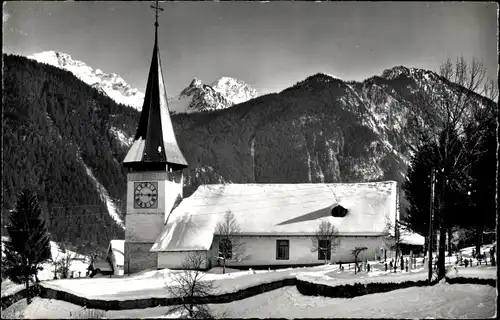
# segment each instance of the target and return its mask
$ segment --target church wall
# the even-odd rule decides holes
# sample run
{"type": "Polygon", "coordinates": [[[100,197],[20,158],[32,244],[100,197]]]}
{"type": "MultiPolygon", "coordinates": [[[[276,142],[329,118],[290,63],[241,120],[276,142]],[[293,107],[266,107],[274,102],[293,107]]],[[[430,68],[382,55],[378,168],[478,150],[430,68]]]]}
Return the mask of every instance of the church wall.
{"type": "Polygon", "coordinates": [[[211,263],[211,257],[210,252],[204,251],[175,251],[173,252],[158,252],[158,268],[163,268],[178,269],[181,265],[184,260],[188,257],[190,253],[194,253],[199,252],[207,257],[206,262],[202,265],[202,269],[208,269],[212,266],[211,263]]]}
{"type": "Polygon", "coordinates": [[[152,242],[154,243],[156,239],[161,232],[164,226],[164,221],[163,214],[139,214],[129,213],[126,217],[126,221],[125,240],[128,242],[152,242]]]}
{"type": "Polygon", "coordinates": [[[125,274],[131,273],[135,273],[146,269],[153,268],[157,268],[157,253],[149,251],[153,245],[153,243],[137,243],[125,242],[124,270],[125,274]]]}
{"type": "MultiPolygon", "coordinates": [[[[318,252],[311,252],[312,242],[311,237],[285,236],[281,237],[271,236],[245,236],[240,238],[245,245],[245,251],[241,257],[241,261],[227,261],[226,266],[235,266],[296,265],[321,264],[325,260],[318,260],[318,252]],[[289,260],[276,260],[276,240],[289,240],[289,260]]],[[[382,237],[358,237],[350,236],[348,237],[341,237],[341,244],[332,253],[330,262],[350,262],[354,260],[351,251],[356,247],[367,247],[368,249],[359,255],[359,259],[363,259],[373,260],[377,254],[382,255],[381,249],[384,245],[382,237]]],[[[217,256],[219,244],[219,239],[215,237],[211,252],[212,256],[212,265],[217,266],[217,256]]]]}

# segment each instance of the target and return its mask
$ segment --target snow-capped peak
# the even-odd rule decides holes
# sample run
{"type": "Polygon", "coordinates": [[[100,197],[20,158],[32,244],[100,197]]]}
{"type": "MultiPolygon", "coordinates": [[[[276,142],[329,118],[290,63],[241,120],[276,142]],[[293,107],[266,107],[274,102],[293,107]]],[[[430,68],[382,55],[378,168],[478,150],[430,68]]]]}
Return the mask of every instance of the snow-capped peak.
{"type": "Polygon", "coordinates": [[[144,94],[137,89],[130,87],[123,78],[114,73],[106,73],[99,69],[95,70],[81,61],[73,60],[69,54],[52,51],[45,51],[28,56],[28,58],[66,70],[72,73],[78,78],[84,82],[105,93],[112,99],[118,102],[135,108],[141,111],[144,98],[144,94]]]}
{"type": "MultiPolygon", "coordinates": [[[[173,112],[189,112],[224,109],[236,104],[244,102],[257,96],[257,91],[242,81],[231,77],[221,77],[210,85],[204,84],[201,79],[194,78],[189,85],[177,96],[169,99],[170,110],[173,112]]],[[[95,88],[115,101],[135,108],[140,111],[144,100],[144,94],[137,89],[131,88],[123,78],[115,73],[107,73],[100,69],[94,69],[82,61],[74,60],[69,54],[52,51],[45,51],[28,56],[28,58],[66,70],[72,73],[78,78],[89,85],[95,88]]]]}
{"type": "Polygon", "coordinates": [[[204,84],[200,79],[194,78],[191,82],[189,86],[182,90],[178,96],[169,99],[169,103],[170,111],[174,113],[188,113],[202,111],[218,110],[227,108],[239,103],[242,103],[257,96],[257,91],[241,80],[229,77],[221,77],[210,85],[204,84]]]}
{"type": "Polygon", "coordinates": [[[220,93],[228,100],[235,104],[241,103],[257,97],[257,91],[244,82],[240,80],[234,78],[228,77],[221,77],[212,83],[211,86],[215,90],[220,93]]]}

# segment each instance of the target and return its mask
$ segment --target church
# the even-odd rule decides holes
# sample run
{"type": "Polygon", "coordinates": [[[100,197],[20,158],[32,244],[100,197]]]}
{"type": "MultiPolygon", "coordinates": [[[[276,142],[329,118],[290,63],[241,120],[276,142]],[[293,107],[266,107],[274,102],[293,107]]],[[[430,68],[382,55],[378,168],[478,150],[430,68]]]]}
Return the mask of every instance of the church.
{"type": "Polygon", "coordinates": [[[133,143],[122,163],[127,171],[127,204],[124,255],[124,270],[126,274],[153,268],[177,268],[190,252],[201,252],[207,256],[205,268],[216,266],[218,262],[220,239],[216,233],[216,226],[228,211],[232,212],[240,229],[239,236],[244,244],[244,252],[238,259],[228,260],[226,265],[236,267],[296,266],[322,264],[327,253],[330,262],[349,262],[353,260],[350,252],[356,247],[367,247],[360,259],[372,259],[381,255],[388,221],[394,223],[399,214],[397,185],[395,181],[349,184],[334,183],[274,184],[248,184],[202,185],[189,197],[183,198],[183,170],[187,168],[188,164],[178,145],[170,116],[158,45],[158,23],[156,20],[154,45],[144,101],[133,143]],[[329,221],[335,226],[341,239],[340,245],[331,252],[324,253],[311,251],[312,238],[321,221],[329,221]]]}

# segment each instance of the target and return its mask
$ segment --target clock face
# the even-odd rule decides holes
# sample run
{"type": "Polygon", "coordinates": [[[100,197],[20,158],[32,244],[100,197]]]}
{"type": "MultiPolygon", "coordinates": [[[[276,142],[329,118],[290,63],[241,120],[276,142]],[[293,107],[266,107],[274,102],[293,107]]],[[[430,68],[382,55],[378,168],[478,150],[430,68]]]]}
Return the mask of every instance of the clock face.
{"type": "Polygon", "coordinates": [[[134,208],[156,208],[157,201],[158,197],[157,190],[157,183],[147,182],[141,182],[135,183],[134,200],[134,208]]]}

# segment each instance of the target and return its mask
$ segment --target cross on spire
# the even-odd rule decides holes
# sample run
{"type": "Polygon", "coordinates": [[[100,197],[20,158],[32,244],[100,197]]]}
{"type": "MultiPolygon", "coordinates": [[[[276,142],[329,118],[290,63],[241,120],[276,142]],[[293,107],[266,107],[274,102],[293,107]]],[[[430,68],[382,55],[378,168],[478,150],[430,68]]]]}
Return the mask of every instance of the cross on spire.
{"type": "Polygon", "coordinates": [[[159,11],[164,11],[164,9],[160,7],[159,8],[158,0],[156,0],[155,3],[155,5],[151,5],[150,7],[155,10],[155,27],[158,27],[158,21],[159,11]]]}

